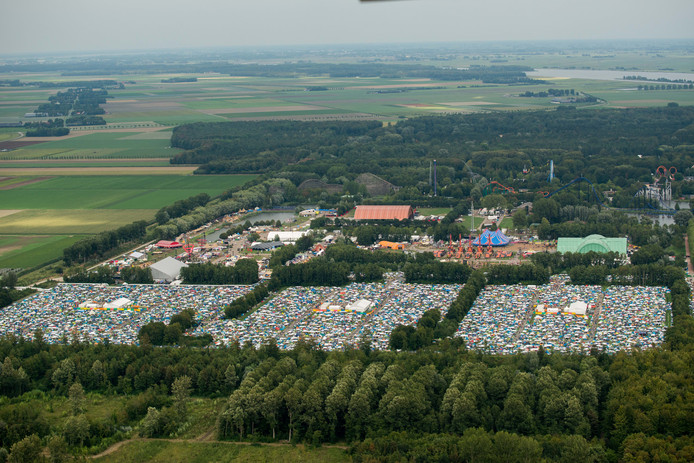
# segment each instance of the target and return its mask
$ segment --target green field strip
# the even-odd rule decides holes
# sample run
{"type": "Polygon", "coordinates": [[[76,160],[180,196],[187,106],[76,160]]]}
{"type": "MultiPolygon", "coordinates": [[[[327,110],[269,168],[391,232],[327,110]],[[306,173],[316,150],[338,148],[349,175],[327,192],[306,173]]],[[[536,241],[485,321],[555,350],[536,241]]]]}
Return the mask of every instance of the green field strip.
{"type": "Polygon", "coordinates": [[[260,445],[241,445],[230,442],[177,442],[150,440],[148,441],[132,441],[125,444],[116,451],[95,460],[101,463],[149,462],[154,463],[203,463],[212,462],[221,463],[244,462],[265,462],[288,463],[293,462],[316,463],[334,463],[349,462],[353,460],[344,449],[327,447],[309,448],[303,446],[283,445],[278,446],[260,445]]]}
{"type": "Polygon", "coordinates": [[[158,124],[165,125],[176,125],[189,122],[219,121],[214,115],[210,115],[194,110],[163,110],[161,111],[127,112],[104,116],[105,120],[110,123],[129,123],[145,121],[152,121],[158,124]]]}
{"type": "MultiPolygon", "coordinates": [[[[63,249],[80,240],[83,236],[55,236],[34,236],[27,238],[29,242],[19,249],[5,253],[0,256],[0,268],[30,268],[38,266],[54,259],[61,258],[63,253],[63,249]]],[[[0,236],[0,247],[3,245],[4,237],[0,236]]],[[[16,237],[18,241],[21,238],[16,237]]]]}
{"type": "Polygon", "coordinates": [[[68,149],[59,153],[53,154],[46,157],[48,159],[95,159],[111,157],[125,150],[118,149],[106,149],[102,148],[90,149],[82,148],[84,149],[68,149]]]}
{"type": "Polygon", "coordinates": [[[421,215],[425,216],[434,215],[445,215],[449,213],[452,209],[451,208],[447,208],[443,207],[445,208],[422,208],[416,209],[420,216],[421,215]]]}
{"type": "Polygon", "coordinates": [[[157,209],[101,209],[79,210],[55,210],[37,209],[20,212],[0,218],[0,234],[7,235],[39,235],[52,234],[61,235],[84,234],[92,234],[114,229],[137,220],[152,220],[157,209]]]}
{"type": "Polygon", "coordinates": [[[105,149],[124,148],[130,149],[133,148],[159,148],[171,145],[168,140],[145,139],[135,140],[129,140],[125,138],[126,134],[122,132],[96,132],[81,136],[48,142],[40,147],[46,149],[52,148],[67,149],[90,149],[101,148],[105,149]]]}
{"type": "Polygon", "coordinates": [[[500,228],[509,229],[513,229],[513,219],[509,217],[505,217],[500,223],[498,227],[500,228]]]}
{"type": "MultiPolygon", "coordinates": [[[[50,158],[51,156],[68,151],[68,149],[52,148],[54,149],[32,148],[21,148],[16,150],[2,153],[0,153],[0,160],[26,160],[50,158]]],[[[33,146],[42,146],[38,144],[33,146]]]]}
{"type": "Polygon", "coordinates": [[[29,104],[27,105],[0,105],[0,117],[13,118],[18,118],[22,120],[24,119],[24,114],[31,112],[36,108],[36,104],[29,104]]]}
{"type": "Polygon", "coordinates": [[[22,159],[15,162],[6,162],[0,163],[0,168],[10,168],[25,169],[34,168],[38,169],[59,167],[70,168],[87,168],[110,167],[167,167],[171,165],[168,159],[150,159],[142,160],[135,158],[122,158],[122,160],[102,161],[96,162],[85,159],[83,162],[73,161],[43,163],[31,162],[22,162],[22,159]]]}
{"type": "Polygon", "coordinates": [[[215,98],[195,101],[189,101],[182,103],[187,107],[191,109],[202,110],[210,109],[233,108],[244,108],[267,107],[292,105],[295,104],[286,102],[281,99],[259,98],[251,98],[219,99],[215,98]]]}
{"type": "MultiPolygon", "coordinates": [[[[154,190],[143,192],[125,200],[119,201],[111,205],[105,205],[104,208],[117,209],[158,209],[170,205],[176,201],[188,198],[203,192],[199,190],[189,190],[167,189],[165,190],[154,190]]],[[[226,189],[212,189],[208,188],[204,192],[208,194],[212,197],[220,195],[226,189]]]]}
{"type": "MultiPolygon", "coordinates": [[[[243,184],[255,178],[255,175],[192,176],[172,175],[146,175],[105,176],[61,176],[7,190],[0,190],[0,203],[4,209],[32,209],[37,210],[48,209],[63,210],[86,209],[158,209],[179,200],[205,192],[214,197],[229,189],[243,184]]],[[[25,181],[26,177],[18,177],[16,181],[25,181]]]]}
{"type": "Polygon", "coordinates": [[[245,113],[232,113],[218,114],[221,116],[232,119],[237,118],[256,118],[267,117],[290,116],[314,116],[338,114],[357,114],[355,111],[342,109],[325,109],[323,110],[286,111],[259,112],[245,113]]]}
{"type": "Polygon", "coordinates": [[[101,208],[105,205],[129,198],[134,190],[96,189],[87,190],[83,189],[39,190],[26,190],[21,187],[13,189],[0,191],[0,203],[7,209],[54,209],[58,210],[77,209],[92,209],[101,208]]]}

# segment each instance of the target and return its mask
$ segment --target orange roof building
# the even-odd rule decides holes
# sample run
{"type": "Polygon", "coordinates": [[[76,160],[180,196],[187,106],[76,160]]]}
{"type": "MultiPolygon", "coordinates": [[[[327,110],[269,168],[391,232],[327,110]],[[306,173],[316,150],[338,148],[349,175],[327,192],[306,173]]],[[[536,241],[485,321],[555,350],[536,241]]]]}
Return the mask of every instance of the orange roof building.
{"type": "Polygon", "coordinates": [[[410,206],[391,206],[387,205],[381,206],[361,205],[356,207],[354,218],[357,220],[403,220],[412,219],[414,216],[414,209],[410,206]]]}

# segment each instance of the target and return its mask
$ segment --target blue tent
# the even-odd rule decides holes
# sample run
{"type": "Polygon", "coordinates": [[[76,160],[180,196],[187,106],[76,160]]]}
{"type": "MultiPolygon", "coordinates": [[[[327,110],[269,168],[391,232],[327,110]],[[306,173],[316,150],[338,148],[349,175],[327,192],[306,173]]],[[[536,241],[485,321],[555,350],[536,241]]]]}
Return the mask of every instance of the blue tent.
{"type": "Polygon", "coordinates": [[[484,233],[474,240],[473,240],[472,244],[476,246],[486,246],[490,245],[494,247],[499,246],[507,246],[511,240],[507,237],[499,230],[492,232],[488,230],[485,230],[484,233]]]}

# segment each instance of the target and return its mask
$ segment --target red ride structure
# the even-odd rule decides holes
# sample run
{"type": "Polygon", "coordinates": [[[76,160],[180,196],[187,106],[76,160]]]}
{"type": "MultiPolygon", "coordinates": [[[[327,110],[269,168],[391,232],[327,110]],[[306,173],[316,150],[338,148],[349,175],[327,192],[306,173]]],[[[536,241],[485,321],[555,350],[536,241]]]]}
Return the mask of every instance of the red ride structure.
{"type": "Polygon", "coordinates": [[[672,166],[669,169],[662,165],[656,169],[655,174],[656,179],[654,183],[657,183],[663,178],[669,179],[670,181],[674,180],[675,174],[678,172],[676,167],[672,166]]]}

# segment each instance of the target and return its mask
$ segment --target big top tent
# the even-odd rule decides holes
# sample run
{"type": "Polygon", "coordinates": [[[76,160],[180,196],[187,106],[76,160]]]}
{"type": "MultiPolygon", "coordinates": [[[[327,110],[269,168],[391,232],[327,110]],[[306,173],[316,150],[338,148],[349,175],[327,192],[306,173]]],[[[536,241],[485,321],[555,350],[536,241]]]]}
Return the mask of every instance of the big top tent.
{"type": "Polygon", "coordinates": [[[501,230],[497,230],[493,232],[485,229],[484,233],[474,240],[473,240],[472,244],[476,246],[505,246],[509,244],[510,240],[509,238],[505,236],[501,230]]]}

